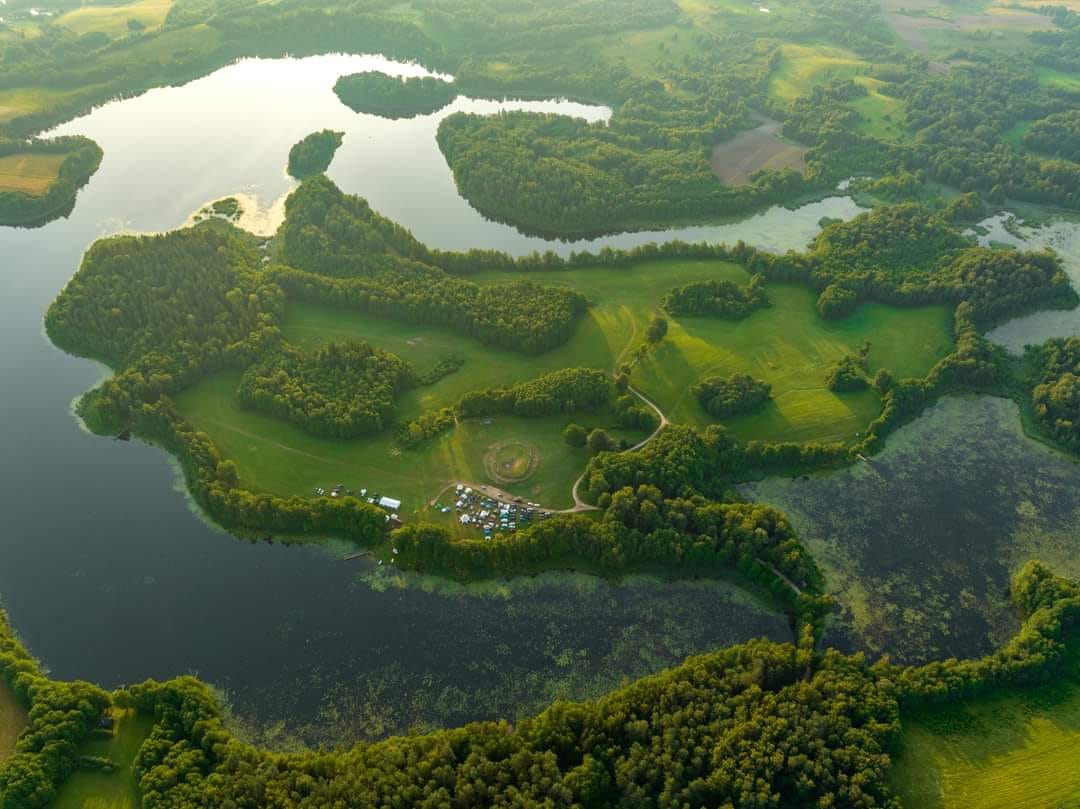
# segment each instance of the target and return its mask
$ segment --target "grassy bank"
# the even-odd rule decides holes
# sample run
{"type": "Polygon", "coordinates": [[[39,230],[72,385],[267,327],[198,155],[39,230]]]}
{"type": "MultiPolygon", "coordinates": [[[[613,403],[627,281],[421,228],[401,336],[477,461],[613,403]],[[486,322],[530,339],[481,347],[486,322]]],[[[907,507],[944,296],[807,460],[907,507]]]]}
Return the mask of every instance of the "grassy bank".
{"type": "Polygon", "coordinates": [[[17,702],[13,694],[6,684],[0,681],[0,762],[4,761],[12,754],[18,737],[27,724],[27,714],[22,705],[17,702]]]}

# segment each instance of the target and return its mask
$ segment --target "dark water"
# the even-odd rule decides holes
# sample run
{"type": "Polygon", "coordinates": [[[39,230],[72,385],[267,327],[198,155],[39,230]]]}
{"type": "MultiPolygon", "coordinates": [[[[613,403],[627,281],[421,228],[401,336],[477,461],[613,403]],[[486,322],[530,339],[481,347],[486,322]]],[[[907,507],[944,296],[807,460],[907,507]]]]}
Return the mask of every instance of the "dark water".
{"type": "MultiPolygon", "coordinates": [[[[762,635],[787,640],[787,623],[726,586],[688,583],[671,585],[638,579],[617,586],[563,575],[463,592],[427,588],[422,579],[405,588],[362,579],[362,563],[344,563],[333,550],[247,544],[215,531],[189,509],[167,457],[152,447],[85,435],[70,412],[70,402],[100,379],[105,369],[56,351],[42,333],[42,315],[94,239],[121,230],[153,231],[177,227],[207,201],[241,191],[251,210],[248,225],[273,229],[273,206],[292,185],[283,172],[289,146],[309,131],[329,125],[347,130],[346,144],[333,167],[334,178],[439,247],[496,246],[523,252],[545,244],[483,220],[458,197],[433,139],[435,116],[392,124],[350,112],[329,91],[338,74],[378,66],[401,72],[423,72],[414,66],[391,65],[373,56],[324,58],[243,63],[185,87],[163,89],[105,107],[60,129],[94,136],[106,151],[101,170],[82,191],[72,215],[35,230],[0,228],[0,596],[25,642],[59,678],[85,678],[109,686],[194,671],[227,692],[240,718],[276,741],[290,735],[310,742],[370,737],[408,728],[535,711],[556,696],[585,697],[677,662],[688,654],[762,635]]],[[[780,249],[808,240],[820,215],[852,215],[854,205],[840,197],[798,212],[774,211],[748,221],[742,234],[733,226],[681,233],[754,235],[767,223],[788,222],[771,244],[780,249]]],[[[606,110],[554,102],[526,106],[604,118],[606,110]]],[[[454,108],[495,110],[497,104],[459,100],[454,108]]],[[[631,244],[642,234],[613,239],[631,244]]]]}
{"type": "Polygon", "coordinates": [[[841,613],[826,642],[914,663],[948,656],[971,657],[984,655],[1012,635],[1019,623],[1006,598],[1011,575],[1030,558],[1039,558],[1063,575],[1080,577],[1080,464],[1024,437],[1016,404],[992,398],[953,397],[943,400],[917,421],[890,437],[886,450],[868,463],[805,480],[772,480],[744,487],[743,495],[784,509],[825,571],[829,587],[841,604],[841,613]]]}

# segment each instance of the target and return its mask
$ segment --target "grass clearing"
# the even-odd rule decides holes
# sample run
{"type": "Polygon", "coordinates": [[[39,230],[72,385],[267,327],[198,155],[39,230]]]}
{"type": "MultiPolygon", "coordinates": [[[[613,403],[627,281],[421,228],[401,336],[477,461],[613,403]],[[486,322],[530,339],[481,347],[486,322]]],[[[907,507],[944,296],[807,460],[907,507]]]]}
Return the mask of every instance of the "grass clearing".
{"type": "Polygon", "coordinates": [[[66,158],[65,154],[22,153],[0,157],[0,192],[7,191],[20,192],[37,196],[44,194],[58,177],[60,168],[66,158]]]}
{"type": "Polygon", "coordinates": [[[835,78],[853,78],[866,69],[868,64],[852,52],[838,48],[822,46],[809,46],[788,44],[781,47],[783,57],[769,79],[768,94],[772,99],[788,104],[796,98],[808,93],[814,86],[835,78]]]}
{"type": "Polygon", "coordinates": [[[91,739],[80,747],[80,755],[107,757],[116,763],[116,769],[110,773],[91,770],[79,769],[68,779],[62,783],[57,797],[51,805],[51,809],[139,809],[140,798],[133,773],[133,765],[139,749],[151,731],[153,724],[153,717],[137,715],[130,711],[115,711],[116,721],[113,737],[109,739],[91,739]]]}
{"type": "MultiPolygon", "coordinates": [[[[226,372],[211,377],[176,397],[182,413],[214,439],[225,456],[237,461],[245,488],[285,495],[309,495],[315,486],[327,488],[340,483],[358,492],[362,487],[403,501],[402,517],[435,516],[426,506],[448,483],[457,480],[492,484],[553,509],[571,506],[570,487],[588,462],[588,450],[567,447],[560,436],[567,423],[608,428],[614,435],[637,441],[643,435],[612,429],[610,413],[585,413],[536,419],[505,417],[468,422],[418,448],[400,451],[390,435],[346,441],[316,438],[276,418],[240,409],[235,395],[240,375],[226,372]]],[[[792,440],[848,439],[877,415],[881,403],[873,392],[836,396],[823,389],[826,365],[866,340],[873,342],[872,369],[885,365],[902,376],[920,376],[951,347],[951,322],[946,307],[907,310],[868,305],[844,321],[828,323],[817,318],[812,292],[797,286],[769,285],[773,306],[737,323],[707,319],[672,320],[670,335],[655,356],[636,370],[634,382],[675,419],[703,425],[710,419],[688,395],[688,387],[704,375],[747,369],[773,383],[778,400],[761,415],[731,424],[741,436],[792,440]]],[[[544,284],[569,286],[587,295],[592,305],[567,344],[537,357],[487,347],[448,329],[368,317],[349,310],[295,303],[288,305],[284,330],[287,339],[309,351],[330,341],[364,340],[400,356],[422,374],[447,355],[464,359],[462,368],[431,385],[410,390],[399,401],[399,417],[409,420],[433,408],[452,405],[470,390],[508,385],[567,367],[597,368],[609,372],[644,340],[645,327],[666,292],[678,285],[719,277],[746,283],[749,274],[738,265],[718,261],[668,260],[617,268],[595,267],[552,271],[530,276],[544,284]]],[[[471,276],[481,284],[521,278],[521,273],[486,273],[471,276]]]]}
{"type": "Polygon", "coordinates": [[[897,142],[904,140],[907,136],[905,125],[906,115],[904,101],[884,94],[879,91],[885,82],[866,76],[858,76],[854,80],[867,89],[868,95],[850,102],[849,106],[858,112],[862,119],[855,128],[860,133],[885,140],[891,140],[897,142]]]}
{"type": "Polygon", "coordinates": [[[1054,87],[1074,92],[1080,92],[1080,74],[1064,72],[1044,67],[1038,67],[1039,82],[1045,86],[1054,87]]]}
{"type": "Polygon", "coordinates": [[[27,712],[17,700],[8,686],[0,681],[0,762],[4,761],[13,753],[18,737],[26,726],[28,719],[27,712]]]}
{"type": "Polygon", "coordinates": [[[904,717],[901,753],[896,757],[890,778],[905,806],[933,809],[1073,809],[1080,806],[1080,686],[1075,679],[1027,691],[1013,691],[969,704],[935,708],[933,713],[904,717]]]}
{"type": "Polygon", "coordinates": [[[852,441],[880,411],[880,399],[873,390],[836,394],[825,388],[824,377],[829,367],[845,353],[854,352],[863,342],[871,342],[870,375],[885,366],[899,377],[921,377],[952,348],[951,316],[947,307],[898,309],[876,304],[864,305],[846,319],[830,322],[817,317],[814,294],[801,286],[771,284],[767,287],[771,305],[738,322],[707,318],[684,318],[672,321],[665,341],[634,371],[633,383],[674,421],[704,426],[714,421],[690,394],[690,386],[707,377],[746,373],[772,384],[772,399],[761,411],[727,420],[725,424],[740,438],[779,441],[852,441]]]}
{"type": "Polygon", "coordinates": [[[85,5],[64,14],[55,23],[79,34],[102,32],[115,39],[126,37],[131,32],[129,21],[134,20],[146,29],[156,29],[162,26],[173,4],[173,0],[137,0],[129,4],[109,5],[85,5]]]}
{"type": "Polygon", "coordinates": [[[40,112],[56,105],[65,103],[82,94],[91,92],[96,88],[92,86],[70,90],[61,90],[40,87],[16,88],[0,91],[0,125],[25,115],[40,112]]]}

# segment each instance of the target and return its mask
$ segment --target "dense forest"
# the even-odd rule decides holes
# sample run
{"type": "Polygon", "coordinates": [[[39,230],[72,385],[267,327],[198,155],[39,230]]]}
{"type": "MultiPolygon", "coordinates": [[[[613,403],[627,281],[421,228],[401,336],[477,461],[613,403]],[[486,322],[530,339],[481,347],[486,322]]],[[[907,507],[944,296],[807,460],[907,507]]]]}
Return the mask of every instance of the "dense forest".
{"type": "Polygon", "coordinates": [[[264,411],[294,423],[312,434],[329,437],[346,438],[381,432],[391,426],[395,418],[395,399],[402,391],[416,383],[412,369],[396,356],[364,343],[331,343],[308,353],[287,345],[244,372],[238,391],[238,399],[243,406],[264,411]]]}
{"type": "Polygon", "coordinates": [[[1050,340],[1043,347],[1030,349],[1029,359],[1037,368],[1037,379],[1032,395],[1036,418],[1043,429],[1056,440],[1073,451],[1080,453],[1080,338],[1050,340]]]}
{"type": "Polygon", "coordinates": [[[720,280],[693,283],[672,290],[663,298],[662,305],[663,309],[673,315],[710,316],[732,320],[744,318],[756,310],[769,305],[764,276],[756,273],[744,288],[730,281],[720,280]]]}
{"type": "Polygon", "coordinates": [[[326,171],[343,140],[345,133],[326,129],[310,134],[294,145],[290,150],[288,158],[288,173],[295,178],[302,180],[326,171]]]}
{"type": "MultiPolygon", "coordinates": [[[[111,704],[154,717],[153,730],[138,752],[135,771],[142,804],[147,809],[190,809],[203,806],[319,807],[331,806],[469,807],[737,806],[900,807],[889,786],[888,771],[906,710],[974,699],[998,689],[1041,683],[1075,669],[1080,587],[1032,561],[1015,575],[1009,598],[1026,620],[1012,640],[986,658],[907,667],[814,649],[812,632],[804,633],[797,645],[755,641],[692,658],[674,668],[625,686],[600,699],[584,703],[558,702],[537,716],[517,722],[495,721],[358,745],[346,751],[273,754],[245,743],[226,730],[219,707],[209,688],[191,676],[162,683],[152,680],[109,694],[87,684],[50,682],[14,637],[6,620],[0,620],[0,675],[30,712],[33,731],[21,736],[15,757],[0,767],[0,808],[41,809],[76,764],[78,746],[111,704]]],[[[638,497],[631,492],[615,521],[641,519],[638,497]]]]}
{"type": "Polygon", "coordinates": [[[691,387],[691,394],[699,401],[706,412],[717,418],[722,419],[760,409],[771,398],[771,385],[746,374],[736,373],[726,378],[718,377],[710,377],[691,387]]]}
{"type": "Polygon", "coordinates": [[[103,156],[101,148],[90,139],[80,136],[65,136],[48,139],[6,140],[0,137],[0,158],[20,154],[65,155],[56,178],[42,194],[33,194],[21,191],[0,190],[0,225],[30,225],[42,223],[69,210],[73,204],[78,191],[98,169],[103,156]]]}
{"type": "Polygon", "coordinates": [[[407,118],[434,113],[451,103],[457,96],[457,89],[453,83],[433,77],[414,77],[402,78],[374,72],[341,76],[334,85],[334,91],[342,102],[356,112],[371,114],[393,119],[407,118]]]}

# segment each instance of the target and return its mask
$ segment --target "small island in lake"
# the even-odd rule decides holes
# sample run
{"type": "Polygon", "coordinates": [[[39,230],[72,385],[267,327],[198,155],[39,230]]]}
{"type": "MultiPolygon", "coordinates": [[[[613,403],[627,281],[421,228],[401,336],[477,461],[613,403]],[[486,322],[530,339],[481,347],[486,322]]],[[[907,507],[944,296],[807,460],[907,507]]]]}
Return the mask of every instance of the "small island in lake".
{"type": "Polygon", "coordinates": [[[458,95],[455,84],[432,77],[410,77],[405,79],[380,73],[370,72],[343,76],[335,83],[334,90],[342,102],[356,112],[371,114],[393,119],[408,118],[434,113],[452,102],[458,95]]]}
{"type": "Polygon", "coordinates": [[[300,180],[325,172],[329,166],[344,137],[344,133],[327,129],[310,134],[293,146],[290,151],[288,161],[288,174],[300,180]]]}
{"type": "Polygon", "coordinates": [[[78,135],[44,140],[39,139],[0,141],[0,225],[38,225],[69,212],[77,192],[97,170],[103,155],[101,148],[92,140],[78,135]]]}

